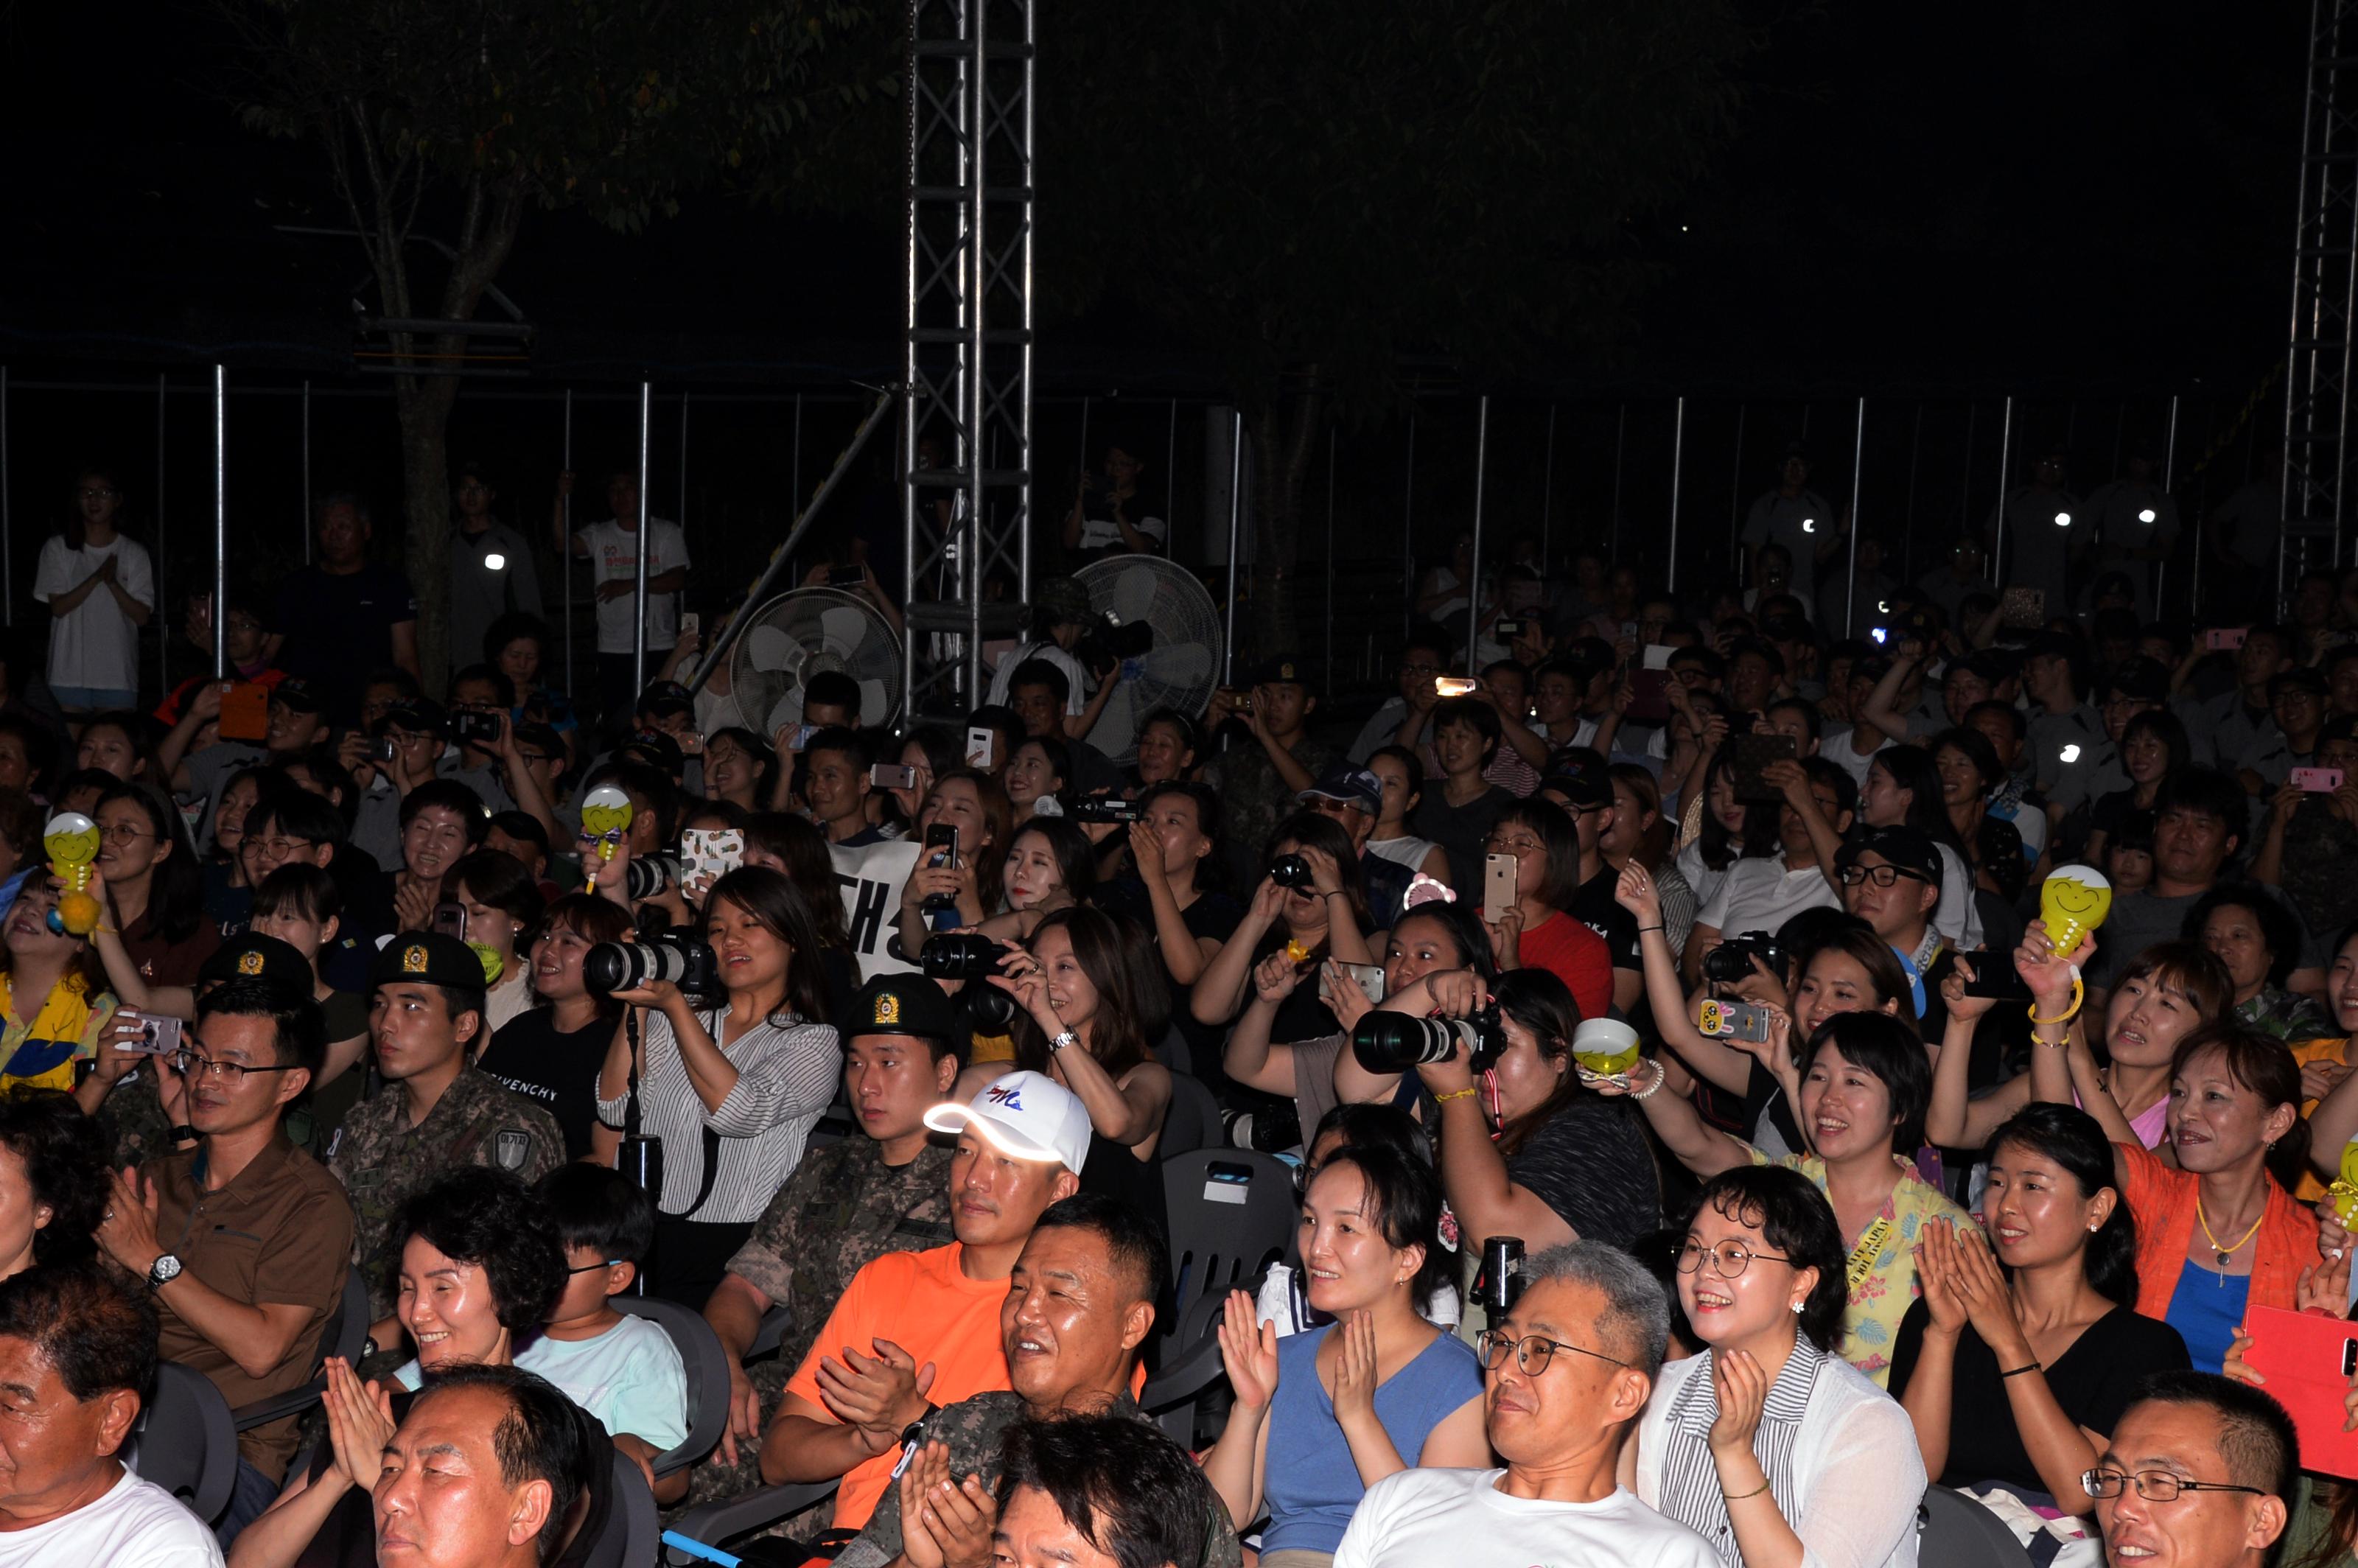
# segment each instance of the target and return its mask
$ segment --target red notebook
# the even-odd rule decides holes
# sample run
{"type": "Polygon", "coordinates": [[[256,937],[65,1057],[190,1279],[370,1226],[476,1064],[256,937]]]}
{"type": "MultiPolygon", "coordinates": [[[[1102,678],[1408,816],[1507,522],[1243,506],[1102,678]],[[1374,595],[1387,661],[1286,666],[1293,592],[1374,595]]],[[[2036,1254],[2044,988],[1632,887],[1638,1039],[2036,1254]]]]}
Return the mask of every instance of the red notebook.
{"type": "Polygon", "coordinates": [[[2342,1478],[2358,1477],[2358,1433],[2345,1433],[2345,1399],[2358,1367],[2358,1323],[2277,1308],[2256,1307],[2246,1312],[2245,1325],[2255,1340],[2244,1360],[2266,1379],[2265,1390],[2286,1408],[2298,1428],[2300,1468],[2342,1478]]]}

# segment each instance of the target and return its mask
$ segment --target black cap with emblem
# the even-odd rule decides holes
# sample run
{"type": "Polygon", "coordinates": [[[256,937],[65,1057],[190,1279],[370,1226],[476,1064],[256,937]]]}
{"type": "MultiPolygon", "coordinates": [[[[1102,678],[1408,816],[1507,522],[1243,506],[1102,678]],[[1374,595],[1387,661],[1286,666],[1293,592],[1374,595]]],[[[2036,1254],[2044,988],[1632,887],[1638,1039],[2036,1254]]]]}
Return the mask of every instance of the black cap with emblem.
{"type": "Polygon", "coordinates": [[[224,942],[200,964],[198,978],[200,984],[225,982],[243,978],[257,979],[292,989],[300,996],[309,997],[316,980],[310,962],[289,943],[276,937],[248,931],[224,942]]]}
{"type": "Polygon", "coordinates": [[[947,1042],[957,1033],[955,1008],[937,984],[921,974],[893,974],[876,977],[862,986],[849,1011],[846,1037],[866,1034],[900,1034],[947,1042]]]}
{"type": "Polygon", "coordinates": [[[405,932],[395,935],[379,947],[369,969],[370,987],[407,980],[452,989],[481,991],[486,984],[481,962],[468,944],[441,933],[405,932]]]}

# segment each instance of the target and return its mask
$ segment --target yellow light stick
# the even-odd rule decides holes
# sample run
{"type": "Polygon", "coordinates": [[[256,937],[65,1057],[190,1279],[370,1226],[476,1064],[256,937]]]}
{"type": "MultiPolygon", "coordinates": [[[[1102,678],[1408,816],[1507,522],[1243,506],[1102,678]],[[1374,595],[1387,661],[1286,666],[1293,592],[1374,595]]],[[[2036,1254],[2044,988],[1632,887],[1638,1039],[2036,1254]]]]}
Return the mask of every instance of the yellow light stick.
{"type": "MultiPolygon", "coordinates": [[[[2104,923],[2112,907],[2113,891],[2107,879],[2093,868],[2081,863],[2056,868],[2040,887],[2040,914],[2053,952],[2061,957],[2071,953],[2104,923]]],[[[2037,1022],[2057,1022],[2077,1014],[2084,997],[2084,987],[2077,965],[2072,966],[2072,1004],[2059,1019],[2037,1022]]],[[[2030,1011],[2036,1022],[2036,1006],[2030,1011]]]]}
{"type": "Polygon", "coordinates": [[[101,914],[99,903],[88,891],[92,877],[92,864],[101,846],[101,831],[91,818],[80,813],[67,812],[52,816],[44,828],[44,843],[51,872],[63,885],[63,892],[47,918],[52,932],[86,937],[96,926],[101,914]]]}
{"type": "Polygon", "coordinates": [[[1583,1071],[1600,1077],[1617,1078],[1626,1082],[1626,1076],[1640,1055],[1639,1034],[1628,1024],[1616,1020],[1600,1018],[1585,1021],[1576,1026],[1572,1044],[1574,1061],[1583,1071]]]}
{"type": "MultiPolygon", "coordinates": [[[[634,817],[634,809],[627,794],[619,787],[609,784],[591,791],[584,799],[581,816],[584,831],[598,839],[598,853],[601,863],[613,860],[634,817]]],[[[594,866],[585,882],[585,892],[596,892],[594,866]]]]}
{"type": "Polygon", "coordinates": [[[2334,1202],[2337,1216],[2345,1228],[2358,1228],[2358,1139],[2345,1144],[2340,1162],[2340,1175],[2327,1189],[2334,1202]]]}

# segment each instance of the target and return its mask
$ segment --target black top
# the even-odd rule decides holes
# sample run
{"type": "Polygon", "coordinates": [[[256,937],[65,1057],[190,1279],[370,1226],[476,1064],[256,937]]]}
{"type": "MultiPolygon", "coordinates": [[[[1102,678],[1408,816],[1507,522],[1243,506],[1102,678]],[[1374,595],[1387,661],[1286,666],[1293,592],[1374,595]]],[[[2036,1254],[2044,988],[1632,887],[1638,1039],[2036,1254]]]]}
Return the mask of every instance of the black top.
{"type": "Polygon", "coordinates": [[[1428,780],[1416,810],[1408,820],[1411,832],[1440,845],[1447,855],[1453,884],[1463,897],[1470,895],[1478,900],[1483,883],[1485,848],[1489,833],[1501,816],[1519,802],[1511,793],[1494,785],[1464,806],[1453,806],[1446,801],[1444,780],[1428,780]]]}
{"type": "Polygon", "coordinates": [[[341,718],[357,710],[365,678],[393,663],[393,627],[417,619],[416,600],[404,575],[394,568],[369,562],[354,574],[333,574],[317,566],[301,568],[285,580],[276,597],[271,625],[286,638],[277,661],[288,674],[308,679],[327,701],[330,713],[341,718]]]}
{"type": "MultiPolygon", "coordinates": [[[[1221,1066],[1227,1027],[1198,1023],[1190,1011],[1191,987],[1183,987],[1171,979],[1158,943],[1153,948],[1167,982],[1173,1019],[1188,1049],[1191,1071],[1225,1101],[1229,1084],[1221,1066]]],[[[1224,892],[1205,891],[1181,912],[1183,925],[1192,936],[1225,944],[1240,923],[1244,910],[1224,892]]],[[[1133,874],[1099,887],[1091,901],[1100,908],[1130,916],[1152,937],[1155,930],[1152,901],[1142,881],[1133,874]]]]}
{"type": "Polygon", "coordinates": [[[556,1028],[553,1009],[541,1007],[524,1012],[498,1031],[479,1063],[481,1069],[511,1090],[550,1111],[565,1137],[568,1160],[579,1160],[590,1152],[590,1129],[595,1120],[598,1075],[614,1038],[616,1021],[600,1017],[583,1030],[568,1033],[556,1028]]]}
{"type": "Polygon", "coordinates": [[[1619,873],[1606,861],[1595,876],[1584,882],[1561,908],[1587,926],[1607,944],[1614,968],[1641,971],[1643,967],[1636,917],[1616,901],[1615,892],[1619,873]]]}
{"type": "MultiPolygon", "coordinates": [[[[2060,1406],[2078,1425],[2109,1436],[2147,1373],[2190,1368],[2185,1344],[2175,1327],[2118,1305],[2088,1327],[2043,1373],[2060,1406]]],[[[1939,1483],[1952,1487],[1982,1487],[1995,1480],[2043,1495],[2046,1486],[2022,1444],[1996,1356],[1968,1325],[1961,1333],[1955,1353],[1948,1456],[1939,1483]]],[[[1903,1318],[1895,1346],[1887,1385],[1895,1399],[1903,1396],[1921,1349],[1931,1309],[1920,1298],[1903,1318]]]]}
{"type": "Polygon", "coordinates": [[[1583,1092],[1552,1114],[1507,1162],[1509,1179],[1538,1195],[1582,1238],[1625,1247],[1660,1227],[1660,1195],[1658,1176],[1638,1108],[1625,1101],[1583,1092]]]}
{"type": "Polygon", "coordinates": [[[1168,1238],[1168,1219],[1160,1160],[1152,1158],[1141,1160],[1132,1149],[1114,1141],[1092,1129],[1088,1152],[1080,1177],[1080,1190],[1118,1199],[1152,1224],[1159,1235],[1168,1238]]]}

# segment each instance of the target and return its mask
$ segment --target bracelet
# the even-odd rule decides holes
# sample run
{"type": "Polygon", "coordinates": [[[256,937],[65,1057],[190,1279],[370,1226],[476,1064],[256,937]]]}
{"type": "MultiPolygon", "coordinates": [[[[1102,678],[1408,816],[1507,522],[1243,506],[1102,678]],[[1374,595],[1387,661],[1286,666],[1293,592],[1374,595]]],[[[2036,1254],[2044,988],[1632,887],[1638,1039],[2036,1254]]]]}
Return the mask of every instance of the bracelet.
{"type": "Polygon", "coordinates": [[[2080,1011],[2084,1000],[2084,988],[2075,970],[2072,984],[2072,998],[2070,1005],[2058,1017],[2043,1019],[2037,1014],[2035,1000],[2026,1011],[2030,1020],[2036,1025],[2050,1025],[2067,1022],[2080,1011]]]}
{"type": "Polygon", "coordinates": [[[1630,1092],[1628,1098],[1634,1100],[1643,1100],[1650,1098],[1660,1090],[1666,1081],[1666,1074],[1657,1062],[1655,1078],[1646,1088],[1630,1092]]]}
{"type": "Polygon", "coordinates": [[[1650,925],[1640,925],[1636,929],[1641,935],[1647,932],[1666,932],[1664,925],[1657,924],[1650,925]]]}
{"type": "Polygon", "coordinates": [[[1769,1483],[1766,1479],[1760,1487],[1742,1494],[1724,1494],[1724,1501],[1732,1502],[1759,1496],[1769,1489],[1769,1483]]]}
{"type": "Polygon", "coordinates": [[[2025,1365],[2009,1370],[2003,1370],[1999,1375],[2002,1379],[2009,1379],[2043,1369],[2040,1362],[2034,1360],[2025,1365]]]}
{"type": "Polygon", "coordinates": [[[1472,1086],[1461,1089],[1435,1095],[1436,1103],[1446,1103],[1455,1099],[1475,1097],[1478,1091],[1472,1086]]]}

